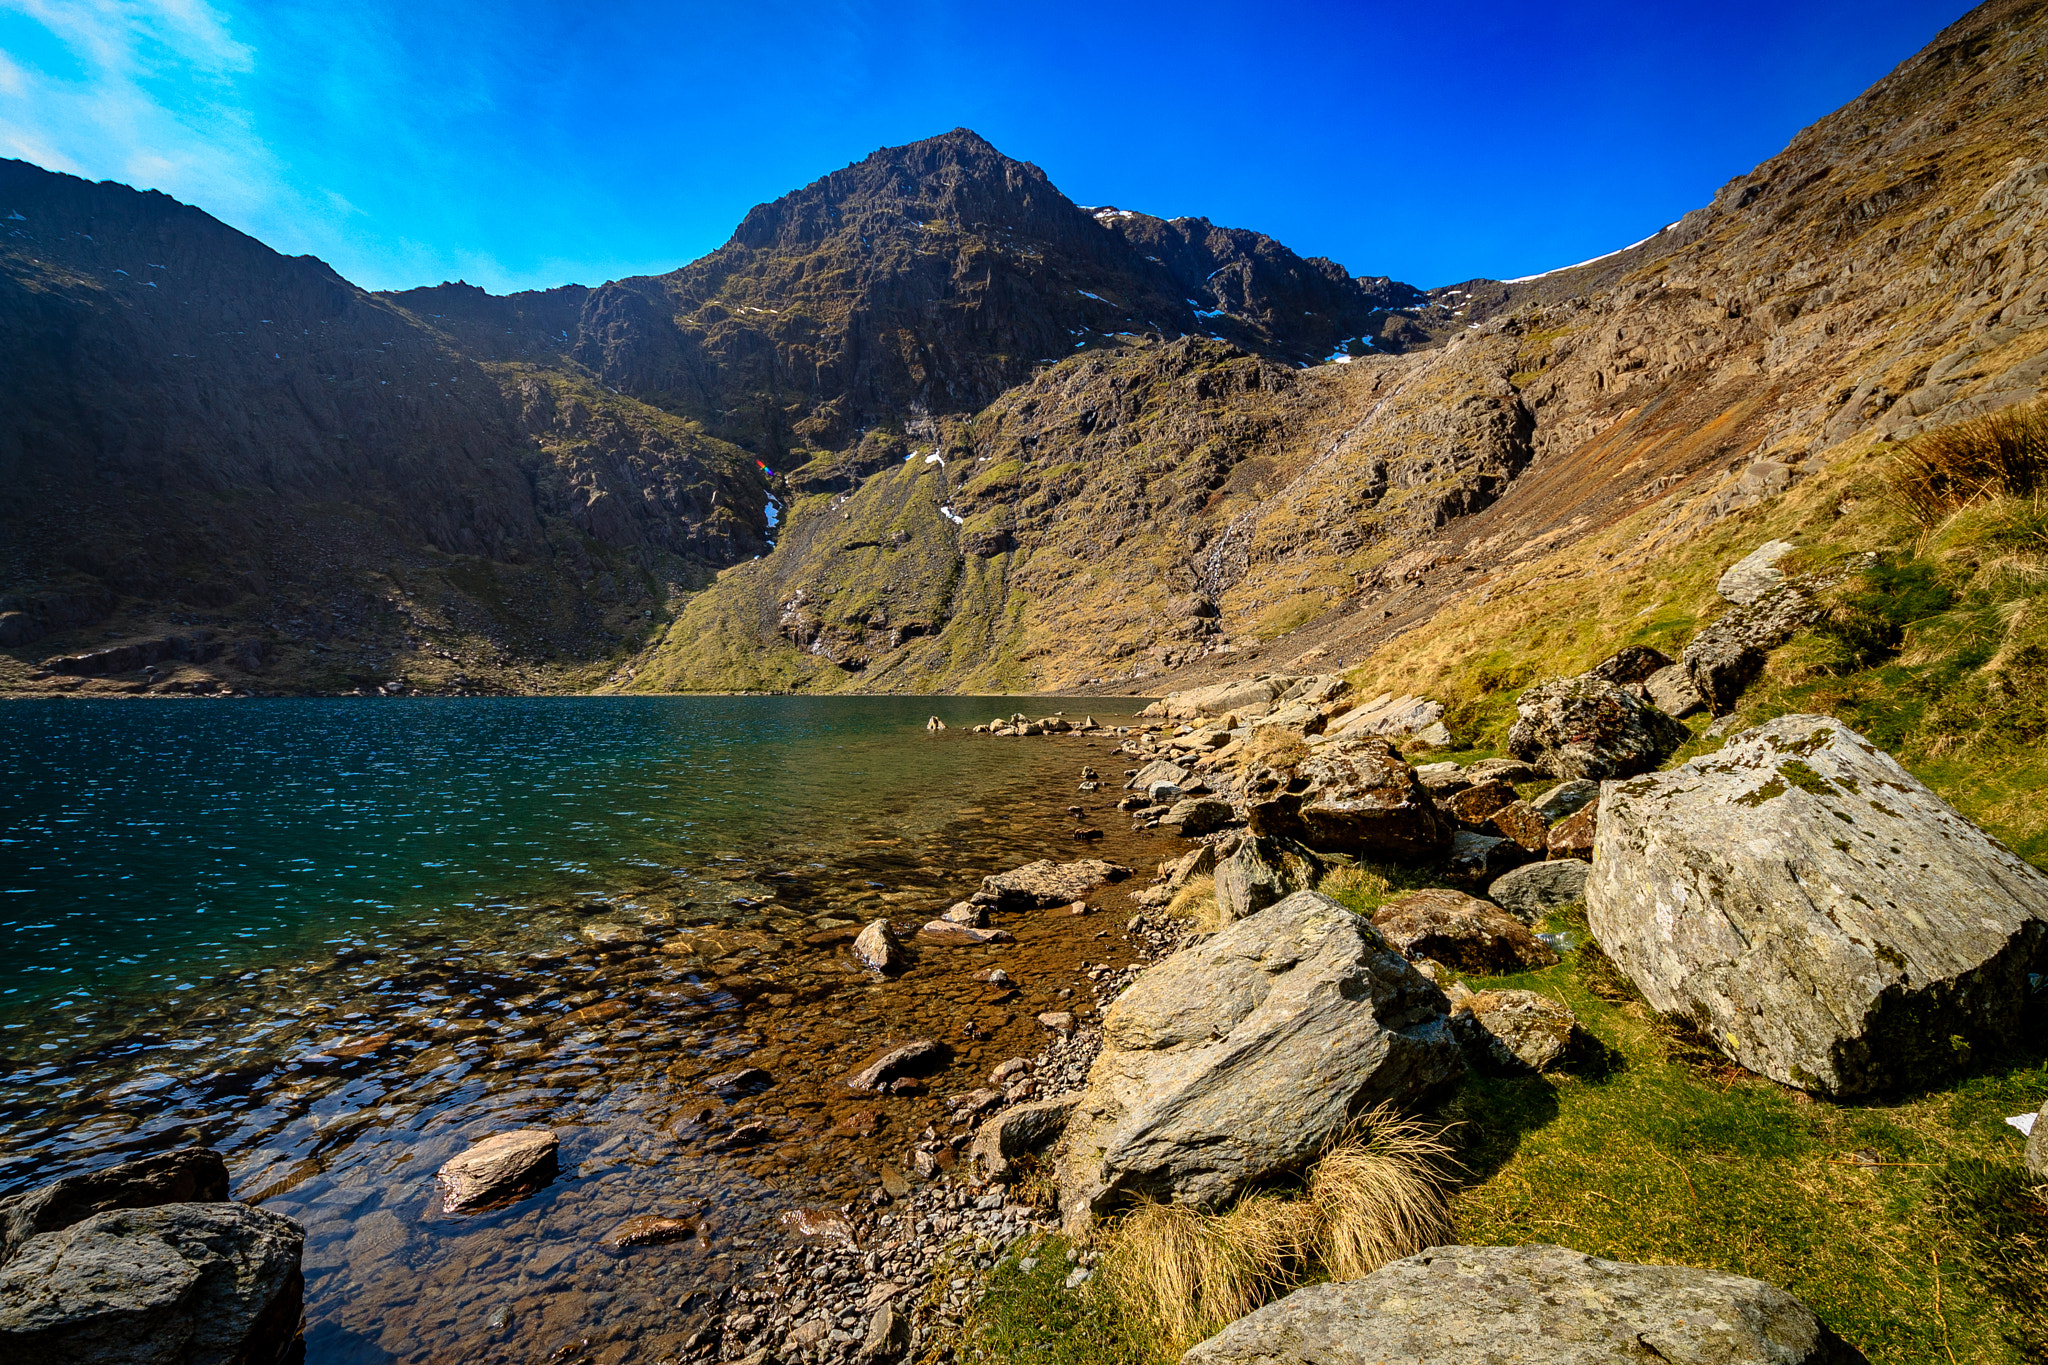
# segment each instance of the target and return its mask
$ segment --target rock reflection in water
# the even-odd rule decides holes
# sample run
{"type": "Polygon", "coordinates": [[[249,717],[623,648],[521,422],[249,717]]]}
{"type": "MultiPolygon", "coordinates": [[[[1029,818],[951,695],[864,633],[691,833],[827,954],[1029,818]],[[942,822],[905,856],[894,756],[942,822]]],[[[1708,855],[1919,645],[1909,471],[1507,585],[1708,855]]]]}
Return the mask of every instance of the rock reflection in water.
{"type": "Polygon", "coordinates": [[[1165,836],[1123,832],[1106,794],[1082,798],[1111,837],[1084,849],[1070,840],[1073,775],[1084,762],[1114,762],[1110,739],[1010,741],[1006,772],[975,808],[869,811],[778,859],[727,852],[686,870],[648,869],[606,891],[520,908],[441,913],[427,934],[373,927],[318,962],[255,967],[165,1000],[126,1002],[125,1019],[80,1045],[75,1022],[53,1017],[9,1034],[10,1056],[63,1058],[14,1068],[0,1085],[0,1189],[166,1147],[202,1142],[228,1154],[236,1195],[305,1223],[309,1360],[327,1362],[590,1359],[621,1362],[674,1359],[714,1317],[725,1287],[748,1279],[780,1242],[779,1214],[869,1199],[926,1129],[954,1134],[944,1097],[979,1086],[997,1063],[1043,1046],[1037,1013],[1064,1006],[1085,962],[1129,962],[1123,891],[1105,890],[1100,916],[1048,911],[999,917],[1015,945],[921,946],[909,971],[887,982],[860,971],[831,927],[891,915],[905,935],[991,872],[1037,857],[1107,857],[1144,869],[1173,850],[1165,836]],[[560,1135],[560,1175],[538,1193],[481,1213],[441,1213],[432,1177],[442,1163],[485,1134],[544,1126],[560,1135]],[[857,1095],[842,1080],[888,1044],[923,1035],[945,1040],[954,1058],[923,1095],[857,1095]],[[640,1245],[605,1245],[629,1218],[686,1219],[690,1234],[640,1245]],[[999,964],[1008,980],[975,981],[999,964]]]}

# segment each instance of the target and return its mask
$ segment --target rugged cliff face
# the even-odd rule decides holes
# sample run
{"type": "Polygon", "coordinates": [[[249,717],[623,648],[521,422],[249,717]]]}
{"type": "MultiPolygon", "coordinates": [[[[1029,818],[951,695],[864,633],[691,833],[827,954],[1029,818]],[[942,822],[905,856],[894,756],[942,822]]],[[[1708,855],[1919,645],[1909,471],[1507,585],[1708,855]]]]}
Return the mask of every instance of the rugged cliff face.
{"type": "MultiPolygon", "coordinates": [[[[1001,621],[976,637],[992,652],[951,673],[913,647],[902,672],[868,635],[858,668],[811,669],[778,662],[778,680],[812,686],[944,686],[954,677],[1054,689],[1101,686],[1148,692],[1245,668],[1253,660],[1320,668],[1351,661],[1594,533],[1631,526],[1623,558],[1638,559],[1783,492],[1837,454],[2037,395],[2048,372],[2047,150],[2040,133],[2048,35],[2041,4],[2006,0],[1973,11],[1871,90],[1655,238],[1598,262],[1524,282],[1466,281],[1397,316],[1429,348],[1265,375],[1213,403],[1191,402],[1153,357],[1192,349],[1131,344],[1120,357],[1072,359],[1006,395],[947,439],[950,508],[963,520],[933,524],[934,554],[1001,569],[999,592],[985,583],[937,618],[1001,621]]],[[[770,588],[733,575],[692,606],[640,674],[648,683],[698,685],[747,675],[731,601],[802,578],[787,564],[770,588]],[[679,668],[700,623],[716,618],[728,646],[679,668]]],[[[763,633],[766,652],[810,650],[840,627],[815,587],[805,589],[822,634],[805,644],[763,633]]],[[[1170,262],[1176,224],[1116,219],[1170,262]]],[[[857,498],[834,510],[847,540],[867,540],[857,498]]]]}

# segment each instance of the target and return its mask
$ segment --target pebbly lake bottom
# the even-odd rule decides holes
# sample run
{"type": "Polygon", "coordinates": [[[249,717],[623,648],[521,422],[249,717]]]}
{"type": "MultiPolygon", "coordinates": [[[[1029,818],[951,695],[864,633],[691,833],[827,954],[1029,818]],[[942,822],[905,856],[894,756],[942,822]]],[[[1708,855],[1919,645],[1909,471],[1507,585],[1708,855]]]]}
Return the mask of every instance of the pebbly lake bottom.
{"type": "Polygon", "coordinates": [[[1088,970],[1136,961],[1125,887],[1105,888],[1088,916],[1056,909],[998,917],[1014,944],[919,948],[909,971],[881,982],[852,963],[845,941],[860,922],[888,916],[907,932],[999,871],[1038,858],[1104,857],[1147,871],[1179,841],[1130,828],[1113,808],[1120,782],[1079,794],[1080,767],[1122,771],[1112,736],[1003,740],[965,734],[964,725],[1017,708],[1119,717],[1099,700],[641,698],[423,702],[23,703],[0,710],[9,737],[0,912],[10,947],[0,985],[0,1194],[153,1151],[204,1143],[227,1155],[235,1193],[306,1226],[307,1351],[311,1362],[675,1360],[736,1288],[790,1244],[781,1215],[902,1194],[913,1143],[960,1136],[944,1100],[981,1085],[997,1062],[1043,1050],[1042,1010],[1086,1008],[1088,970]],[[486,1133],[542,1125],[560,1135],[560,1175],[529,1198],[477,1214],[443,1214],[432,1181],[439,1164],[486,1133]],[[921,1096],[856,1094],[843,1079],[888,1045],[918,1036],[947,1043],[953,1060],[921,1096]],[[610,1247],[605,1234],[643,1213],[691,1220],[696,1235],[657,1246],[610,1247]],[[768,1073],[740,1090],[704,1084],[744,1066],[768,1073]],[[1074,805],[1102,839],[1077,841],[1074,805]]]}

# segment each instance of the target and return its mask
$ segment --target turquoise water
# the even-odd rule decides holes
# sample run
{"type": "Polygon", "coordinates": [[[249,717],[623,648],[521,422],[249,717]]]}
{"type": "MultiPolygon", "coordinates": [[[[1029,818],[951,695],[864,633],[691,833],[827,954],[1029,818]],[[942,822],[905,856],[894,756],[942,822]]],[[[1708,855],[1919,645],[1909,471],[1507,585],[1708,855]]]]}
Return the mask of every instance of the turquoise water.
{"type": "Polygon", "coordinates": [[[848,824],[886,811],[892,821],[942,820],[984,786],[1029,766],[1015,746],[965,747],[921,731],[928,715],[962,726],[1011,708],[1002,699],[734,697],[225,701],[166,703],[17,702],[0,708],[5,758],[0,808],[0,1018],[29,1008],[105,1006],[132,992],[189,990],[197,981],[372,928],[455,911],[511,914],[536,900],[714,875],[721,857],[801,859],[827,851],[848,824]]]}
{"type": "MultiPolygon", "coordinates": [[[[849,926],[888,916],[904,934],[994,872],[1039,857],[1100,856],[1145,869],[1179,844],[1120,818],[1117,783],[1080,793],[1080,768],[1120,765],[1115,735],[993,740],[963,728],[1021,704],[1037,715],[1061,706],[1043,699],[567,698],[14,703],[0,712],[0,1194],[171,1146],[209,1145],[225,1155],[236,1195],[304,1226],[308,1365],[581,1359],[596,1345],[609,1365],[672,1362],[729,1286],[749,1282],[781,1244],[778,1217],[798,1207],[866,1203],[915,1134],[949,1122],[943,1096],[1042,1046],[1039,1012],[1069,1007],[1090,963],[1126,959],[1124,897],[1104,894],[1098,916],[1010,915],[1013,944],[922,951],[900,977],[877,981],[847,954],[849,926]],[[548,1185],[501,1209],[449,1217],[438,1206],[432,1172],[481,1134],[539,1125],[558,1133],[562,1169],[548,1185]],[[909,1036],[945,1039],[955,1060],[930,1093],[866,1097],[843,1084],[876,1048],[909,1036]],[[625,1217],[651,1212],[704,1219],[703,1239],[622,1253],[600,1240],[625,1217]],[[742,1059],[773,1074],[771,1089],[727,1102],[701,1082],[742,1059]]],[[[1066,704],[1110,721],[1136,702],[1066,704]]]]}

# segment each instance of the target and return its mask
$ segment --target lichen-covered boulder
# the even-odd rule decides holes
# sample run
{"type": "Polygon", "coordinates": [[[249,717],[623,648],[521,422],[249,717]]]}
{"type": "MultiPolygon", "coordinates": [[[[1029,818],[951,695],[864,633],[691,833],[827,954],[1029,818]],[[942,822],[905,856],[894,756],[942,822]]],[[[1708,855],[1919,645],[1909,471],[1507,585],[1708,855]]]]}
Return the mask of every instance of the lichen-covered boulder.
{"type": "Polygon", "coordinates": [[[1819,585],[1803,580],[1782,583],[1727,611],[1704,627],[1682,651],[1681,660],[1696,693],[1716,716],[1727,714],[1748,684],[1761,672],[1769,652],[1821,617],[1825,609],[1807,587],[1819,585]]]}
{"type": "Polygon", "coordinates": [[[1076,1231],[1121,1197],[1144,1195],[1215,1207],[1261,1179],[1301,1167],[1363,1110],[1379,1103],[1416,1105],[1461,1075],[1464,1065],[1441,991],[1362,920],[1319,892],[1300,892],[1143,972],[1111,1006],[1102,1024],[1102,1048],[1068,1125],[1058,1169],[1063,1214],[1076,1231]]]}
{"type": "Polygon", "coordinates": [[[1805,1305],[1782,1289],[1747,1277],[1679,1266],[1630,1264],[1603,1260],[1553,1245],[1444,1246],[1393,1263],[1357,1280],[1306,1287],[1235,1322],[1182,1356],[1182,1365],[1509,1365],[1630,1365],[1664,1361],[1672,1365],[1864,1365],[1865,1357],[1826,1328],[1805,1305]]]}
{"type": "Polygon", "coordinates": [[[1674,770],[1605,786],[1586,897],[1590,929],[1601,946],[1658,1010],[1697,1020],[1735,1062],[1784,1083],[1832,1095],[1855,1095],[1933,1079],[1965,1059],[1970,1039],[2006,1037],[2017,1024],[2030,995],[2029,974],[2048,971],[2048,877],[1981,832],[1894,761],[1835,719],[1800,714],[1776,720],[1674,770]]]}
{"type": "Polygon", "coordinates": [[[1556,952],[1532,933],[1528,926],[1493,904],[1450,889],[1432,888],[1408,892],[1388,900],[1372,915],[1372,923],[1394,947],[1412,959],[1428,958],[1461,971],[1489,975],[1503,975],[1551,967],[1559,960],[1556,952]]]}
{"type": "Polygon", "coordinates": [[[1548,832],[1547,857],[1553,860],[1566,859],[1590,861],[1598,828],[1598,805],[1596,801],[1553,825],[1548,832]]]}
{"type": "Polygon", "coordinates": [[[1592,1052],[1597,1047],[1568,1006],[1549,997],[1527,990],[1492,990],[1475,992],[1456,984],[1449,990],[1452,1028],[1477,1069],[1504,1074],[1549,1071],[1565,1064],[1577,1056],[1592,1052]]]}
{"type": "Polygon", "coordinates": [[[0,1361],[78,1365],[278,1365],[295,1351],[302,1313],[304,1232],[293,1220],[240,1203],[202,1202],[108,1211],[27,1239],[0,1271],[0,1361]]]}
{"type": "Polygon", "coordinates": [[[1253,832],[1295,837],[1315,849],[1404,861],[1426,860],[1441,853],[1450,842],[1452,826],[1439,812],[1426,788],[1389,740],[1371,737],[1357,740],[1341,740],[1318,747],[1291,770],[1271,770],[1253,774],[1247,781],[1246,813],[1253,832]]]}
{"type": "Polygon", "coordinates": [[[1508,734],[1508,751],[1559,778],[1604,779],[1626,777],[1654,769],[1690,737],[1681,723],[1620,685],[1589,675],[1551,680],[1528,689],[1517,699],[1518,719],[1508,734]]]}

